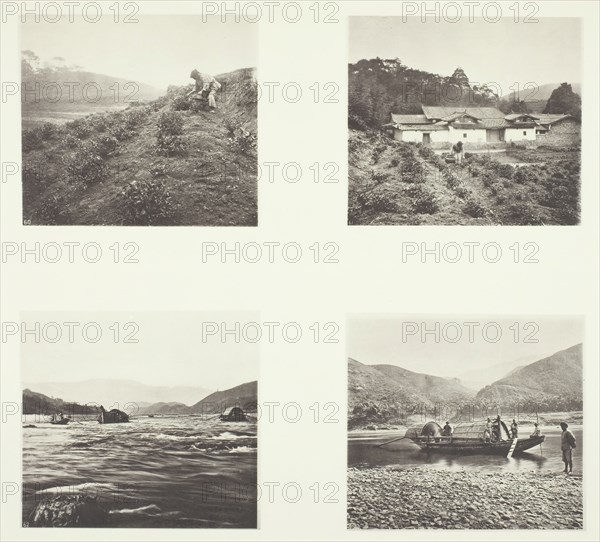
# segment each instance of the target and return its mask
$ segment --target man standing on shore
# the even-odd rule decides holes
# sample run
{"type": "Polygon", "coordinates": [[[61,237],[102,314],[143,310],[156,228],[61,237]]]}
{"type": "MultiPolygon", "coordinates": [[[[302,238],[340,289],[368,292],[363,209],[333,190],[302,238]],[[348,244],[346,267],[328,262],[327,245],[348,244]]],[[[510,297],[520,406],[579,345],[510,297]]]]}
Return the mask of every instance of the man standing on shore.
{"type": "Polygon", "coordinates": [[[560,424],[562,431],[561,437],[561,441],[562,459],[565,465],[564,473],[571,474],[572,472],[572,449],[576,447],[576,440],[572,432],[568,430],[568,424],[565,422],[561,422],[560,424]]]}

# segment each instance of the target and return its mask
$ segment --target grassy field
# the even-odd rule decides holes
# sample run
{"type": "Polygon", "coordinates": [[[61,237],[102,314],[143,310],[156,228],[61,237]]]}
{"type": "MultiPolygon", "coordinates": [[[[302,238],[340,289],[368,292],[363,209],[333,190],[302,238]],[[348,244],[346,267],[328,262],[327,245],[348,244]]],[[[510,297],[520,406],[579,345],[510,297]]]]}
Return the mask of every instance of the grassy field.
{"type": "Polygon", "coordinates": [[[251,70],[240,70],[227,76],[220,76],[220,81],[228,86],[229,94],[218,97],[218,111],[212,114],[182,97],[189,88],[172,88],[167,95],[148,103],[131,105],[124,110],[97,113],[59,125],[49,122],[23,132],[23,220],[25,224],[43,225],[168,225],[229,226],[256,226],[257,218],[256,89],[251,70]]]}
{"type": "Polygon", "coordinates": [[[580,195],[580,149],[561,150],[542,147],[535,149],[508,148],[504,156],[466,153],[463,165],[446,164],[442,157],[428,147],[395,141],[378,133],[351,130],[349,138],[349,198],[348,221],[350,225],[573,225],[579,223],[580,195]]]}

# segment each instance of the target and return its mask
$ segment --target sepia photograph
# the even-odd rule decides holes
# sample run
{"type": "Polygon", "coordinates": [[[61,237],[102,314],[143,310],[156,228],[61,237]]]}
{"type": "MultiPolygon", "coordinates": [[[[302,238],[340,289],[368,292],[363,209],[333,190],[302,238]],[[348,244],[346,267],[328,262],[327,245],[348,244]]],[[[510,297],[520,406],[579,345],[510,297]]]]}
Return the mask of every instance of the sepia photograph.
{"type": "Polygon", "coordinates": [[[481,318],[458,316],[452,319],[355,316],[348,321],[348,468],[347,525],[349,529],[583,529],[583,320],[577,317],[481,318]]]}
{"type": "Polygon", "coordinates": [[[232,315],[193,313],[80,314],[40,313],[28,318],[28,328],[55,335],[59,325],[63,339],[55,342],[27,342],[22,349],[22,471],[23,475],[22,518],[23,527],[174,528],[216,528],[257,529],[257,471],[258,347],[254,344],[203,340],[202,327],[206,321],[228,322],[232,315]],[[61,322],[69,324],[74,341],[64,339],[67,328],[61,322]],[[88,340],[101,334],[101,340],[88,340]]]}
{"type": "Polygon", "coordinates": [[[582,88],[582,61],[581,20],[576,18],[541,18],[532,25],[506,17],[494,22],[477,17],[471,20],[424,22],[418,17],[350,17],[348,81],[349,173],[348,225],[576,225],[580,223],[582,88]]]}
{"type": "Polygon", "coordinates": [[[64,18],[57,22],[26,22],[21,25],[21,68],[23,224],[30,225],[190,226],[257,226],[257,26],[249,23],[222,22],[218,17],[163,15],[139,15],[134,24],[116,24],[109,15],[92,24],[76,17],[73,23],[64,18]]]}

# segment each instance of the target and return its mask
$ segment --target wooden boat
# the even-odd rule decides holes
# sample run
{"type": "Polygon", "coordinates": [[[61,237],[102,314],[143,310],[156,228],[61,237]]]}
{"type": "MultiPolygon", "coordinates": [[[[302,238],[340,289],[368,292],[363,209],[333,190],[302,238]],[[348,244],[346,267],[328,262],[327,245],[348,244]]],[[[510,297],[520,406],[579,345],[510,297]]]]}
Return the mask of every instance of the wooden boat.
{"type": "Polygon", "coordinates": [[[50,424],[57,425],[67,425],[70,421],[70,419],[66,417],[64,418],[58,418],[53,417],[50,421],[50,424]]]}
{"type": "Polygon", "coordinates": [[[511,455],[518,455],[544,442],[545,435],[529,436],[522,438],[512,438],[504,422],[500,420],[490,438],[486,432],[486,422],[477,422],[459,423],[455,426],[451,436],[444,436],[442,429],[436,422],[429,422],[421,427],[412,427],[407,430],[405,437],[413,441],[425,451],[464,455],[476,454],[497,455],[507,456],[512,449],[511,455]]]}
{"type": "Polygon", "coordinates": [[[111,409],[110,411],[106,411],[103,406],[100,406],[100,412],[98,416],[98,422],[102,424],[123,423],[129,422],[129,416],[125,413],[117,409],[111,409]]]}

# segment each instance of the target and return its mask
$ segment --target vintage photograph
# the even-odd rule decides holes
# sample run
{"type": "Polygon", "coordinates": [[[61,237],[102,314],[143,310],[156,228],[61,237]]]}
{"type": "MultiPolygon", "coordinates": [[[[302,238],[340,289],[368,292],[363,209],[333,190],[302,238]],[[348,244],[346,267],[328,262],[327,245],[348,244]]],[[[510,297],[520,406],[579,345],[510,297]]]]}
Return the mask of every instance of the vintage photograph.
{"type": "Polygon", "coordinates": [[[582,350],[583,320],[571,317],[486,318],[461,316],[452,319],[355,316],[348,321],[348,469],[347,524],[349,529],[583,529],[583,399],[582,350]]]}
{"type": "Polygon", "coordinates": [[[540,18],[536,24],[524,24],[507,17],[493,22],[475,18],[451,22],[423,21],[418,17],[350,17],[348,81],[349,171],[348,224],[353,225],[577,225],[580,221],[582,74],[581,20],[576,18],[540,18]]]}
{"type": "Polygon", "coordinates": [[[123,315],[53,313],[29,315],[27,325],[70,322],[75,340],[26,342],[22,351],[23,420],[22,437],[23,471],[22,521],[24,527],[175,528],[257,528],[257,469],[258,349],[256,344],[202,340],[202,322],[213,320],[233,326],[234,316],[197,313],[142,313],[123,315]],[[102,339],[91,344],[77,333],[84,328],[102,331],[102,339]]]}
{"type": "Polygon", "coordinates": [[[232,21],[226,24],[216,17],[161,15],[138,15],[135,24],[117,24],[108,15],[92,25],[79,17],[70,23],[66,17],[58,22],[26,22],[21,25],[21,63],[23,224],[29,225],[196,226],[257,226],[257,25],[232,21]]]}

